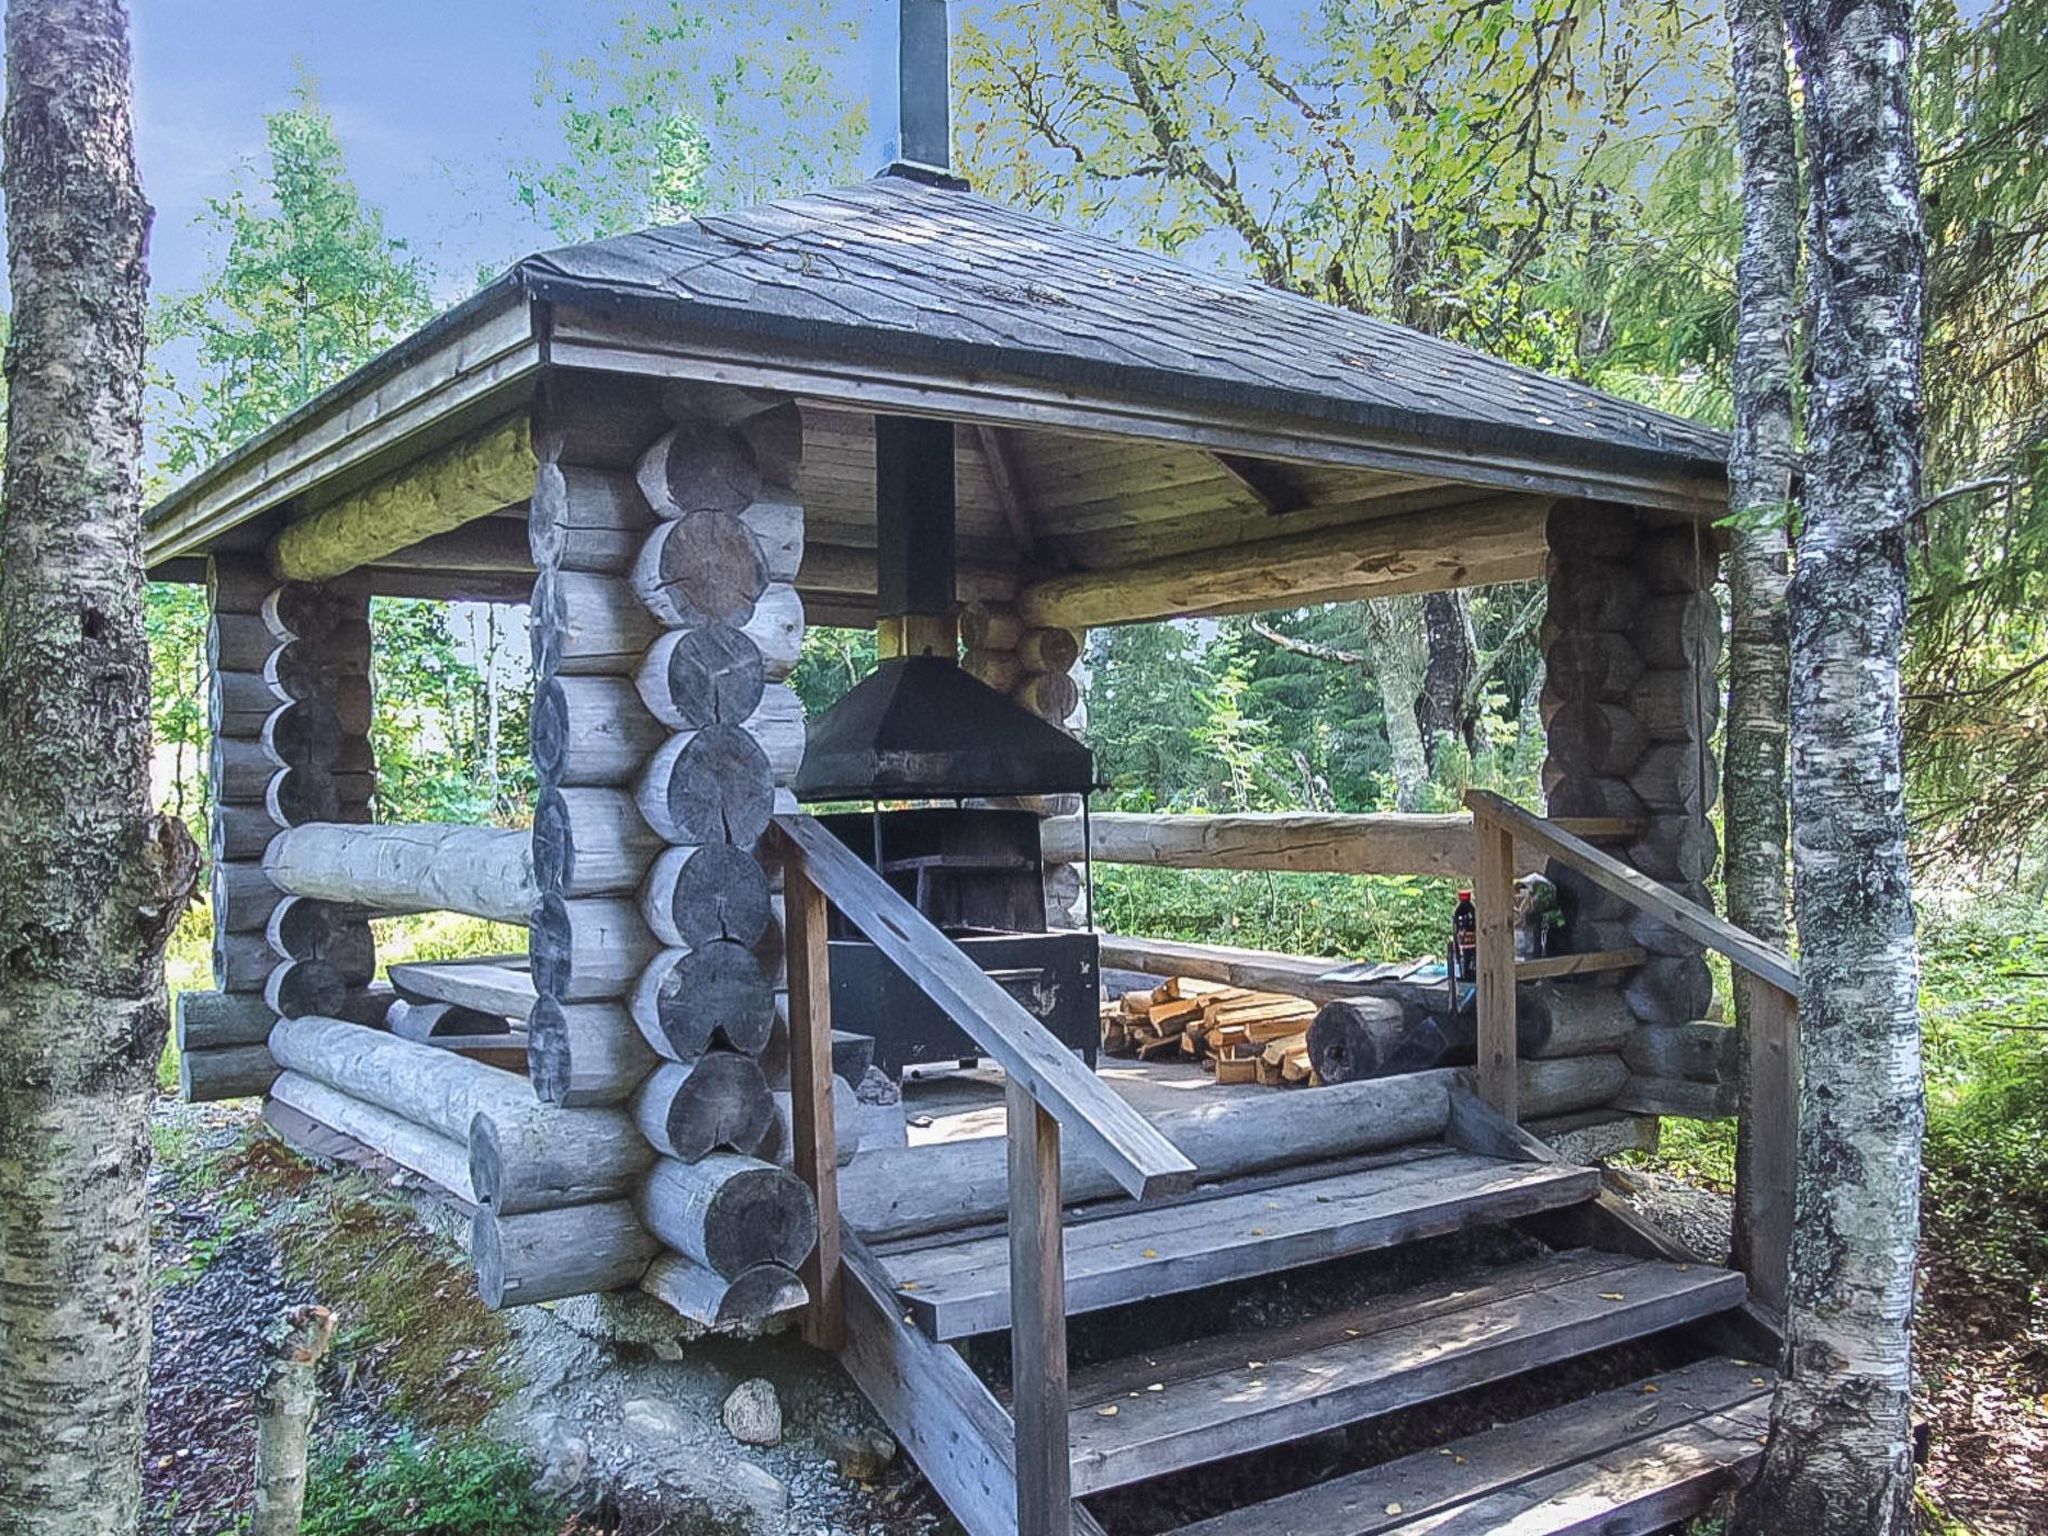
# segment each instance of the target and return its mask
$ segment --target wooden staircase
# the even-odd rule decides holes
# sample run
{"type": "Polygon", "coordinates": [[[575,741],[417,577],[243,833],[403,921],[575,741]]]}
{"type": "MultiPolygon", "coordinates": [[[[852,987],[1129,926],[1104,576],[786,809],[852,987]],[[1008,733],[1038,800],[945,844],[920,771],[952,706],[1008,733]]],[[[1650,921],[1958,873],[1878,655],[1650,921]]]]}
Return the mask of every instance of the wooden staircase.
{"type": "MultiPolygon", "coordinates": [[[[1646,1340],[1676,1364],[1654,1376],[1607,1382],[1515,1421],[1480,1426],[1417,1452],[1246,1501],[1181,1527],[1188,1536],[1365,1536],[1369,1533],[1651,1533],[1701,1511],[1760,1454],[1773,1376],[1743,1357],[1772,1348],[1738,1273],[1701,1262],[1625,1213],[1591,1170],[1564,1163],[1474,1098],[1461,1094],[1445,1142],[1213,1186],[1137,1204],[1117,1203],[1067,1212],[1065,1290],[1068,1319],[1095,1318],[1089,1338],[1133,1341],[1072,1369],[1064,1407],[1075,1500],[1132,1488],[1175,1509],[1174,1480],[1375,1421],[1390,1422],[1484,1388],[1513,1403],[1557,1368],[1646,1340]],[[1144,1320],[1174,1306],[1363,1258],[1430,1260],[1429,1239],[1514,1233],[1514,1255],[1449,1274],[1428,1273],[1368,1299],[1306,1308],[1276,1323],[1158,1344],[1144,1320]]],[[[1018,1528],[1008,1386],[987,1384],[955,1345],[984,1360],[1000,1354],[977,1343],[1008,1328],[1011,1274],[1007,1234],[988,1230],[898,1242],[871,1253],[850,1239],[847,1364],[972,1536],[1018,1528]]],[[[1077,1501],[1073,1528],[1097,1530],[1095,1517],[1077,1501]]]]}

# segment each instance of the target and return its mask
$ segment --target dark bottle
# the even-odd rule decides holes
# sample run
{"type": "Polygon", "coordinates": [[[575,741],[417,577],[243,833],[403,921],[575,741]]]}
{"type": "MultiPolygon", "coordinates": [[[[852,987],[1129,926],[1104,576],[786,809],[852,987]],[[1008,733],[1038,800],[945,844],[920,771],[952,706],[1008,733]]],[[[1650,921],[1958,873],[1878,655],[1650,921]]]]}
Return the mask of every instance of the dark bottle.
{"type": "Polygon", "coordinates": [[[1459,892],[1453,920],[1452,975],[1457,982],[1476,983],[1477,919],[1472,890],[1466,889],[1459,892]]]}

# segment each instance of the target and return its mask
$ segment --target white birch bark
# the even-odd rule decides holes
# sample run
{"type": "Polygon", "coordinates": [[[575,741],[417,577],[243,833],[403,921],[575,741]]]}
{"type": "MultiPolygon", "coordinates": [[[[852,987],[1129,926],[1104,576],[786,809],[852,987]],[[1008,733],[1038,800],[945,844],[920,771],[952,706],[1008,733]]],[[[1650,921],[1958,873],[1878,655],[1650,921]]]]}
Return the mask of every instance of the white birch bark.
{"type": "MultiPolygon", "coordinates": [[[[1736,528],[1729,568],[1731,623],[1729,705],[1724,742],[1725,868],[1729,918],[1776,948],[1786,945],[1788,813],[1786,755],[1789,701],[1786,600],[1790,566],[1789,517],[1794,464],[1793,363],[1800,318],[1796,289],[1801,228],[1797,153],[1787,67],[1783,0],[1734,0],[1730,14],[1744,219],[1738,274],[1738,338],[1733,380],[1737,419],[1729,463],[1730,505],[1736,528]]],[[[1752,1213],[1763,1194],[1754,1175],[1747,1045],[1740,1049],[1743,1112],[1738,1122],[1738,1206],[1752,1213]]],[[[1735,1261],[1746,1268],[1755,1216],[1739,1213],[1735,1226],[1735,1261]]],[[[1735,999],[1738,1030],[1749,1028],[1749,989],[1738,972],[1735,999]]]]}
{"type": "Polygon", "coordinates": [[[199,858],[181,823],[153,816],[149,796],[149,666],[143,618],[138,479],[147,209],[136,180],[126,8],[119,0],[9,0],[4,175],[13,317],[0,574],[0,1022],[0,1530],[25,1536],[102,1536],[137,1526],[150,1320],[146,1116],[167,1031],[162,943],[190,897],[199,858]]]}
{"type": "Polygon", "coordinates": [[[1815,204],[1813,381],[1804,513],[1791,592],[1792,843],[1795,853],[1795,914],[1802,942],[1800,1020],[1803,1041],[1797,1215],[1791,1255],[1786,1368],[1762,1470],[1743,1498],[1733,1529],[1747,1533],[1800,1531],[1803,1536],[1890,1536],[1908,1529],[1911,1495],[1909,1384],[1923,1108],[1914,936],[1902,781],[1898,660],[1905,613],[1905,551],[1919,491],[1920,377],[1924,259],[1909,92],[1910,11],[1906,0],[1795,0],[1787,12],[1805,83],[1809,175],[1815,204]]]}

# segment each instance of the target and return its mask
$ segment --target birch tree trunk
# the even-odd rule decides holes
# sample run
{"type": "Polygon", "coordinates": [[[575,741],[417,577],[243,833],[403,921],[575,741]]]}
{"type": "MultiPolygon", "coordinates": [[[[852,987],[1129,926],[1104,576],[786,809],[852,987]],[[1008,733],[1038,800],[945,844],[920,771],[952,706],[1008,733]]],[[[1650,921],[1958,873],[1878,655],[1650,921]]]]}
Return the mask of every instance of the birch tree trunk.
{"type": "MultiPolygon", "coordinates": [[[[1786,600],[1789,571],[1789,509],[1794,465],[1793,364],[1800,319],[1796,290],[1800,236],[1799,183],[1781,0],[1733,0],[1730,16],[1744,219],[1738,274],[1738,334],[1733,383],[1737,419],[1729,466],[1731,511],[1736,528],[1729,570],[1731,621],[1729,707],[1725,737],[1726,884],[1729,919],[1776,948],[1786,945],[1788,812],[1785,756],[1789,701],[1786,600]]],[[[1747,1171],[1753,1160],[1746,1046],[1738,1048],[1744,1067],[1736,1165],[1747,1171]]],[[[1739,972],[1735,992],[1737,1028],[1749,1028],[1748,990],[1739,972]]],[[[1737,1264],[1747,1265],[1746,1240],[1755,1222],[1740,1218],[1735,1222],[1737,1264]]],[[[1759,1196],[1755,1178],[1740,1178],[1737,1200],[1751,1203],[1759,1196]]]]}
{"type": "Polygon", "coordinates": [[[1364,601],[1361,605],[1361,620],[1372,669],[1379,688],[1384,723],[1390,746],[1398,809],[1416,810],[1429,773],[1428,753],[1422,729],[1419,705],[1429,661],[1429,645],[1422,598],[1405,595],[1364,601]]]}
{"type": "Polygon", "coordinates": [[[1794,0],[1787,12],[1806,87],[1808,166],[1816,206],[1814,363],[1804,515],[1791,591],[1792,832],[1796,858],[1795,911],[1802,942],[1799,1179],[1790,1275],[1787,1364],[1761,1473],[1741,1499],[1735,1530],[1866,1536],[1904,1532],[1910,1515],[1909,1378],[1923,1109],[1916,968],[1902,779],[1898,661],[1904,617],[1906,537],[1918,500],[1924,256],[1909,96],[1910,11],[1907,0],[1794,0]]]}
{"type": "Polygon", "coordinates": [[[190,896],[199,857],[181,823],[150,813],[149,668],[142,609],[138,476],[148,208],[137,183],[132,146],[127,10],[121,0],[9,0],[4,174],[13,316],[0,568],[0,1018],[0,1530],[32,1536],[105,1536],[137,1526],[151,1300],[147,1237],[147,1111],[167,1030],[161,947],[190,896]]]}

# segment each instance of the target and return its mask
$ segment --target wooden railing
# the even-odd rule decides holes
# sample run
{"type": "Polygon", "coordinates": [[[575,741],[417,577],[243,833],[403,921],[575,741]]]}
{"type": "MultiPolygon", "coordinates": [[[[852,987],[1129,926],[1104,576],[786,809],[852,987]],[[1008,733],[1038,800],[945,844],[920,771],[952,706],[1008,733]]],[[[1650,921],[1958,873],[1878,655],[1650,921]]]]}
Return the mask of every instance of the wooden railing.
{"type": "Polygon", "coordinates": [[[794,1133],[797,1170],[818,1196],[821,1241],[804,1276],[812,1294],[805,1335],[823,1347],[839,1348],[844,1334],[831,1076],[829,979],[825,924],[828,901],[1004,1070],[1007,1085],[1008,1192],[1017,1527],[1022,1536],[1068,1536],[1072,1529],[1060,1155],[1063,1132],[1136,1198],[1173,1193],[1192,1185],[1195,1166],[860,858],[807,815],[785,815],[774,823],[784,856],[794,1133]]]}
{"type": "Polygon", "coordinates": [[[1514,849],[1534,848],[1571,867],[1594,884],[1730,960],[1748,1033],[1748,1119],[1737,1169],[1735,1258],[1750,1277],[1753,1298],[1782,1311],[1793,1213],[1797,1119],[1799,972],[1793,960],[1554,823],[1487,791],[1467,791],[1476,843],[1474,898],[1478,920],[1477,990],[1478,1074],[1481,1097],[1510,1119],[1516,1118],[1517,1081],[1513,921],[1514,849]]]}

